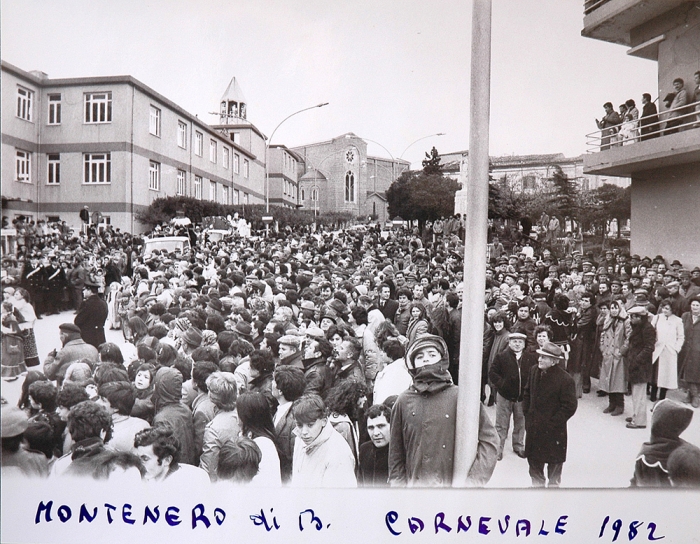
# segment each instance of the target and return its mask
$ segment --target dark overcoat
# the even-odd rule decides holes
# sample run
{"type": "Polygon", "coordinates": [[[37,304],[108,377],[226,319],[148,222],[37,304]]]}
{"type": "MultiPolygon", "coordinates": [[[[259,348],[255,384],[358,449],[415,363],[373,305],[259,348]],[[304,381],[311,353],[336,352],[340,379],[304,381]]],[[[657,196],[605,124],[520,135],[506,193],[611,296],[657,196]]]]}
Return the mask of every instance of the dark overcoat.
{"type": "Polygon", "coordinates": [[[92,345],[97,348],[106,341],[104,329],[104,324],[108,315],[108,307],[106,302],[97,295],[95,293],[83,301],[74,320],[74,324],[78,326],[81,330],[81,336],[85,342],[92,345]]]}
{"type": "Polygon", "coordinates": [[[649,323],[648,318],[644,317],[641,323],[632,325],[632,330],[629,340],[629,347],[626,356],[629,380],[633,384],[646,383],[650,381],[652,376],[652,357],[656,340],[656,332],[653,326],[649,323]]]}
{"type": "Polygon", "coordinates": [[[564,463],[566,459],[567,445],[567,422],[577,410],[577,400],[574,380],[559,364],[544,370],[535,365],[531,368],[523,399],[523,410],[525,417],[526,434],[525,455],[530,460],[543,463],[564,463]]]}

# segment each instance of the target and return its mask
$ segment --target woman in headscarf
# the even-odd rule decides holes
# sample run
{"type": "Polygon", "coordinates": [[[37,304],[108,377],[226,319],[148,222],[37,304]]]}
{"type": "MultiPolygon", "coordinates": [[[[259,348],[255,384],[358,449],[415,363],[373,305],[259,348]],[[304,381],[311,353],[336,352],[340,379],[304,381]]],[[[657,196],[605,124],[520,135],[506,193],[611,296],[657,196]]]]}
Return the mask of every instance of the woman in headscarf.
{"type": "Polygon", "coordinates": [[[599,390],[608,394],[609,405],[603,412],[616,416],[624,413],[624,394],[627,390],[627,377],[624,362],[623,355],[630,331],[630,327],[623,301],[616,300],[610,303],[610,312],[605,316],[601,329],[600,348],[602,355],[599,383],[599,390]]]}
{"type": "Polygon", "coordinates": [[[181,445],[181,451],[180,462],[187,464],[194,464],[195,458],[194,431],[192,415],[191,411],[181,403],[182,393],[182,374],[173,368],[166,367],[158,370],[156,374],[153,397],[155,416],[153,420],[153,426],[162,423],[170,424],[181,445]]]}

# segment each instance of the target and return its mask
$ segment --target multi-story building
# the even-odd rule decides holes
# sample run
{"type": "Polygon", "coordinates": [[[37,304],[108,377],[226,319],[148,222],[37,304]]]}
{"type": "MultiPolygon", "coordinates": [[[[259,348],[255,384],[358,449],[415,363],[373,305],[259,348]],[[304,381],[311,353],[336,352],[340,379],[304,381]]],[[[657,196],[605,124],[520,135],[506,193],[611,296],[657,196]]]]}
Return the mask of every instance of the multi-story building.
{"type": "MultiPolygon", "coordinates": [[[[535,191],[544,189],[555,168],[560,168],[567,177],[576,181],[582,191],[597,189],[604,184],[612,184],[621,187],[628,187],[631,179],[624,177],[584,173],[584,156],[568,157],[561,153],[554,154],[529,155],[510,155],[490,157],[491,173],[494,180],[505,181],[510,189],[516,192],[524,192],[535,191]]],[[[467,178],[468,168],[468,151],[459,151],[440,155],[444,174],[456,180],[464,187],[467,178]]]]}
{"type": "MultiPolygon", "coordinates": [[[[236,103],[236,118],[225,117],[220,126],[210,126],[154,90],[130,76],[118,76],[52,79],[42,72],[27,72],[2,61],[2,213],[9,221],[20,215],[33,219],[60,219],[75,227],[80,226],[79,211],[87,204],[91,213],[100,212],[103,222],[130,232],[138,232],[145,228],[136,221],[136,214],[157,198],[174,195],[186,195],[227,204],[264,202],[265,138],[246,118],[246,103],[236,103]]],[[[222,107],[233,108],[232,89],[237,87],[234,80],[222,99],[222,107]]]]}
{"type": "MultiPolygon", "coordinates": [[[[658,96],[660,119],[658,123],[641,127],[643,131],[632,135],[616,145],[609,130],[589,136],[594,145],[584,159],[584,174],[631,177],[631,252],[654,257],[659,254],[681,261],[686,267],[700,265],[700,245],[697,228],[700,206],[700,121],[697,101],[700,97],[700,12],[698,2],[685,0],[585,0],[582,36],[627,46],[627,54],[656,61],[658,66],[658,96]]],[[[629,89],[631,94],[645,90],[629,89]]]]}
{"type": "Polygon", "coordinates": [[[332,212],[347,212],[354,216],[365,217],[371,216],[382,222],[388,220],[386,191],[391,184],[402,172],[410,167],[410,163],[401,159],[386,159],[367,155],[367,143],[361,138],[352,133],[346,133],[330,140],[291,148],[299,157],[299,204],[305,209],[314,210],[319,213],[332,212]]]}

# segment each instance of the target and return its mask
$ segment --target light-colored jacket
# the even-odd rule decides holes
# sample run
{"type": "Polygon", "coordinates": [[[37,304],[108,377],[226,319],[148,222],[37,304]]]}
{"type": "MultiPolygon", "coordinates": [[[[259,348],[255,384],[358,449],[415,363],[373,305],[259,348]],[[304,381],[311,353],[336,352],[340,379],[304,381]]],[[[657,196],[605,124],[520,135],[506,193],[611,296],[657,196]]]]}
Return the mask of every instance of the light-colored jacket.
{"type": "Polygon", "coordinates": [[[355,474],[355,459],[349,445],[342,435],[334,429],[332,424],[328,422],[313,442],[307,446],[299,437],[295,440],[291,486],[302,488],[353,488],[358,486],[355,474]]]}
{"type": "Polygon", "coordinates": [[[218,412],[212,421],[209,422],[205,428],[203,439],[203,448],[200,460],[200,468],[206,471],[209,475],[211,481],[214,482],[218,479],[217,471],[219,454],[222,446],[228,439],[234,439],[239,435],[240,427],[237,412],[235,411],[218,412]]]}

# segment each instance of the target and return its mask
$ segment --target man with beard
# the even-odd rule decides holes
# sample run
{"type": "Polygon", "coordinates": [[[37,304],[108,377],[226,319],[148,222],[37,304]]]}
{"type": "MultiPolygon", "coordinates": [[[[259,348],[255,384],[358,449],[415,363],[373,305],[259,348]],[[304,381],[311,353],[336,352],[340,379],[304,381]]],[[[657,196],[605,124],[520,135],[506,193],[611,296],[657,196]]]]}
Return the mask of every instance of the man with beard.
{"type": "MultiPolygon", "coordinates": [[[[458,387],[454,385],[448,370],[449,362],[447,346],[442,338],[434,335],[423,335],[418,337],[409,345],[406,355],[407,367],[413,378],[413,385],[407,390],[400,394],[392,412],[391,436],[389,450],[389,482],[392,487],[447,487],[452,486],[455,439],[455,431],[458,387]]],[[[496,463],[499,439],[484,407],[480,405],[479,435],[476,458],[469,471],[465,484],[473,486],[484,486],[490,478],[496,463]]]]}

